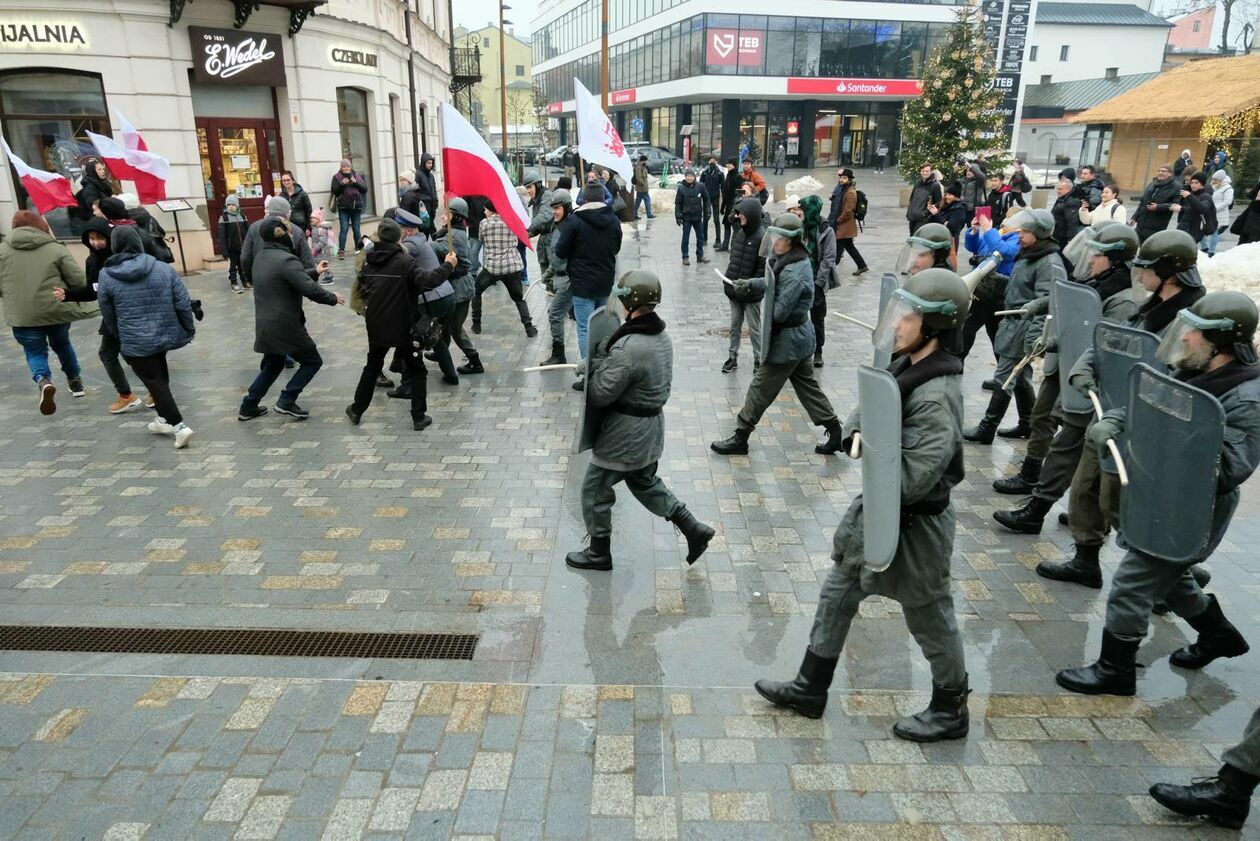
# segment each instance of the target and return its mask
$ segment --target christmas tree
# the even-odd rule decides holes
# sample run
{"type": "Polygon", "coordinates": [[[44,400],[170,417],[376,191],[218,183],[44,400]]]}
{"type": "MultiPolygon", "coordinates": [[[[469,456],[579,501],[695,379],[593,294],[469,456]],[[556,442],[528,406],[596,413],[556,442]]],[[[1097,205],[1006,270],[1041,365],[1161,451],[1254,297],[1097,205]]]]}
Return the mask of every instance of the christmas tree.
{"type": "Polygon", "coordinates": [[[949,182],[959,155],[973,158],[979,152],[986,153],[991,169],[1006,166],[1004,119],[999,109],[1003,96],[993,85],[996,68],[991,46],[983,37],[979,6],[970,1],[958,10],[956,19],[947,31],[945,39],[926,58],[921,76],[923,93],[905,104],[901,122],[902,148],[898,171],[910,182],[918,180],[920,167],[926,162],[943,172],[949,182]]]}

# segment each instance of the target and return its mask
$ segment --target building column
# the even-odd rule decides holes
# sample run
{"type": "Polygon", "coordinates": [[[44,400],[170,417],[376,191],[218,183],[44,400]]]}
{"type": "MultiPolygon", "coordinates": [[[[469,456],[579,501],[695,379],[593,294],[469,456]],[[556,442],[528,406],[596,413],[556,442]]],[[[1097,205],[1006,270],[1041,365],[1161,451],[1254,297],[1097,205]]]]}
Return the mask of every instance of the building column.
{"type": "Polygon", "coordinates": [[[818,101],[810,99],[801,103],[801,122],[799,127],[800,161],[803,168],[809,169],[814,167],[814,129],[818,108],[818,101]]]}
{"type": "Polygon", "coordinates": [[[723,154],[723,163],[728,159],[737,159],[740,142],[739,126],[740,122],[740,101],[736,99],[723,99],[721,103],[722,123],[722,137],[721,146],[723,154]]]}
{"type": "MultiPolygon", "coordinates": [[[[683,140],[680,134],[682,126],[687,125],[692,123],[692,106],[689,104],[683,104],[678,106],[677,111],[677,119],[675,125],[677,126],[675,142],[676,150],[676,154],[682,158],[683,146],[683,140]]],[[[694,154],[692,162],[694,165],[694,154]]]]}

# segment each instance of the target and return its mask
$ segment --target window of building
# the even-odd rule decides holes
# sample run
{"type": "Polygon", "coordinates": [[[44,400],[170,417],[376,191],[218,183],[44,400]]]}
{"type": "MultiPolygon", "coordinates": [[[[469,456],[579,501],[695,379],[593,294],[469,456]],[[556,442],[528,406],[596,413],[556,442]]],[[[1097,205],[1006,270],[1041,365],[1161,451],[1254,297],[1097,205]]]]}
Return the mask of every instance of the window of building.
{"type": "Polygon", "coordinates": [[[1029,56],[1029,61],[1033,62],[1037,61],[1038,55],[1038,45],[1034,45],[1030,47],[1029,56]]]}
{"type": "Polygon", "coordinates": [[[373,215],[374,200],[377,184],[373,176],[373,158],[369,125],[368,94],[357,88],[342,87],[337,89],[337,98],[342,157],[350,160],[356,172],[362,175],[368,188],[363,204],[363,215],[373,215]]]}
{"type": "Polygon", "coordinates": [[[1067,62],[1069,55],[1069,45],[1062,45],[1060,50],[1059,59],[1062,62],[1067,62]]]}
{"type": "Polygon", "coordinates": [[[1193,21],[1192,30],[1194,32],[1199,32],[1201,27],[1201,21],[1197,20],[1193,21]]]}
{"type": "Polygon", "coordinates": [[[525,74],[525,69],[524,65],[517,64],[515,67],[515,75],[518,77],[523,77],[525,74]]]}
{"type": "Polygon", "coordinates": [[[1118,78],[1118,68],[1114,67],[1110,67],[1105,69],[1105,79],[1110,80],[1114,80],[1118,78]]]}
{"type": "Polygon", "coordinates": [[[491,44],[490,38],[488,36],[484,36],[482,40],[482,44],[484,48],[489,48],[491,44]]]}
{"type": "Polygon", "coordinates": [[[1043,74],[1040,78],[1039,84],[1045,85],[1047,84],[1051,84],[1052,78],[1052,74],[1043,74]]]}
{"type": "MultiPolygon", "coordinates": [[[[0,74],[0,130],[14,153],[32,167],[59,173],[76,185],[86,163],[96,155],[86,135],[87,130],[110,136],[109,122],[100,75],[57,70],[30,69],[0,74]]],[[[67,208],[58,208],[48,214],[47,218],[54,234],[67,239],[79,235],[86,220],[71,219],[67,208]]],[[[20,182],[15,179],[14,186],[19,206],[34,209],[20,182]]]]}

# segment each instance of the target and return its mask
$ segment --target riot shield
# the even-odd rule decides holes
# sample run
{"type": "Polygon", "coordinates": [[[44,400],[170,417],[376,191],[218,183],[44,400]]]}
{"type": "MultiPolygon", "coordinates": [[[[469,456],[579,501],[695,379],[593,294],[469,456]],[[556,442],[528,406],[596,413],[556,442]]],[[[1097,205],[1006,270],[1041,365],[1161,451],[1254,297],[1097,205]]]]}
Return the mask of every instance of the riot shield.
{"type": "Polygon", "coordinates": [[[759,363],[764,363],[768,357],[774,332],[774,302],[776,278],[768,259],[765,271],[765,294],[760,303],[761,312],[760,335],[757,344],[757,359],[759,363]]]}
{"type": "MultiPolygon", "coordinates": [[[[892,273],[882,273],[878,313],[882,315],[893,293],[898,288],[897,276],[892,273]]],[[[874,351],[872,364],[875,368],[883,370],[887,368],[891,362],[891,349],[883,350],[877,347],[874,351]]]]}
{"type": "MultiPolygon", "coordinates": [[[[596,348],[613,335],[621,324],[620,319],[603,306],[592,312],[588,320],[587,353],[585,364],[585,382],[589,386],[591,373],[594,366],[596,348]]],[[[585,397],[579,415],[579,424],[575,452],[580,453],[592,449],[600,432],[604,418],[605,409],[591,405],[589,398],[585,397]]]]}
{"type": "Polygon", "coordinates": [[[1129,373],[1136,364],[1144,363],[1157,370],[1163,368],[1156,358],[1156,351],[1160,340],[1158,336],[1140,329],[1103,322],[1096,324],[1094,335],[1094,365],[1099,397],[1104,411],[1124,407],[1128,404],[1129,373]]]}
{"type": "Polygon", "coordinates": [[[863,501],[864,563],[871,571],[882,572],[891,564],[899,544],[901,508],[901,398],[899,386],[890,372],[869,366],[861,366],[858,370],[858,392],[861,423],[861,465],[863,501]]]}
{"type": "MultiPolygon", "coordinates": [[[[1053,321],[1057,345],[1058,364],[1060,372],[1068,373],[1093,342],[1095,328],[1101,319],[1101,299],[1095,290],[1082,284],[1055,280],[1051,290],[1051,309],[1055,314],[1053,321]]],[[[1093,412],[1092,400],[1086,395],[1071,387],[1060,390],[1060,397],[1063,411],[1080,414],[1093,412]]]]}
{"type": "Polygon", "coordinates": [[[1130,370],[1127,422],[1121,447],[1130,482],[1121,496],[1120,530],[1124,543],[1132,549],[1154,557],[1178,563],[1198,561],[1209,546],[1225,424],[1224,412],[1219,402],[1208,393],[1181,382],[1143,363],[1130,370]]]}

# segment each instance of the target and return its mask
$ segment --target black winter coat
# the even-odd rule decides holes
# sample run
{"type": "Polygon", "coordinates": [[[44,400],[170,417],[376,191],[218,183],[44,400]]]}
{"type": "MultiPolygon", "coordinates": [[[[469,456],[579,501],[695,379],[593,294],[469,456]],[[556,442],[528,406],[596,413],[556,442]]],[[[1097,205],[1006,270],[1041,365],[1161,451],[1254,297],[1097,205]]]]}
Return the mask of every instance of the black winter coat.
{"type": "Polygon", "coordinates": [[[315,343],[306,330],[302,303],[304,297],[321,304],[336,306],[336,294],[316,282],[314,269],[307,270],[290,249],[275,243],[264,243],[253,262],[252,270],[256,324],[254,350],[262,354],[291,355],[315,348],[315,343]]]}
{"type": "Polygon", "coordinates": [[[724,171],[721,167],[713,166],[707,166],[701,171],[699,179],[707,191],[710,203],[715,210],[719,207],[724,185],[724,171]]]}
{"type": "Polygon", "coordinates": [[[406,347],[410,345],[412,327],[418,316],[418,296],[439,286],[450,277],[452,270],[450,264],[442,263],[437,269],[426,270],[419,268],[408,252],[397,243],[379,243],[367,255],[359,274],[359,290],[366,304],[365,319],[369,343],[373,346],[406,347]]]}
{"type": "MultiPolygon", "coordinates": [[[[735,210],[745,215],[747,219],[746,225],[736,227],[731,240],[730,249],[730,257],[725,275],[729,280],[760,278],[764,276],[765,266],[765,259],[761,254],[761,245],[767,229],[759,200],[753,198],[746,198],[737,203],[735,210]]],[[[760,298],[749,296],[737,296],[733,285],[723,283],[723,292],[732,300],[743,302],[751,302],[760,298]]]]}
{"type": "Polygon", "coordinates": [[[81,188],[76,195],[79,216],[84,219],[89,219],[93,217],[93,205],[101,199],[114,196],[113,184],[107,179],[100,179],[96,174],[93,167],[85,170],[81,180],[81,188]]]}
{"type": "Polygon", "coordinates": [[[1230,227],[1230,231],[1239,236],[1239,245],[1260,242],[1260,199],[1255,199],[1256,194],[1260,189],[1260,183],[1251,191],[1252,201],[1247,206],[1235,219],[1230,227]]]}
{"type": "Polygon", "coordinates": [[[435,163],[434,156],[428,153],[422,153],[420,164],[416,171],[415,185],[419,188],[421,199],[432,214],[436,206],[438,197],[433,169],[426,166],[430,163],[435,163]]]}
{"type": "Polygon", "coordinates": [[[1058,196],[1050,210],[1055,222],[1054,235],[1056,241],[1062,246],[1066,246],[1084,226],[1080,221],[1079,212],[1082,203],[1080,196],[1074,191],[1064,196],[1058,196]]]}
{"type": "Polygon", "coordinates": [[[1162,182],[1155,180],[1148,184],[1132,216],[1139,238],[1143,240],[1152,234],[1167,228],[1172,215],[1169,205],[1176,203],[1181,186],[1177,178],[1170,178],[1162,182]],[[1158,207],[1152,211],[1145,206],[1150,203],[1155,203],[1158,207]]]}
{"type": "Polygon", "coordinates": [[[304,231],[310,231],[310,221],[313,210],[311,199],[302,186],[295,183],[293,194],[289,194],[282,191],[281,195],[289,201],[291,207],[290,222],[304,231]]]}
{"type": "Polygon", "coordinates": [[[112,254],[110,243],[111,229],[108,221],[94,216],[86,225],[81,237],[83,244],[88,250],[88,256],[85,261],[86,287],[66,287],[66,300],[84,302],[97,300],[97,285],[101,268],[112,254]],[[93,249],[89,243],[89,235],[93,231],[104,238],[106,244],[103,249],[93,249]]]}
{"type": "Polygon", "coordinates": [[[675,200],[675,219],[681,221],[700,221],[710,215],[709,200],[707,189],[696,180],[689,184],[685,181],[678,183],[675,200]]]}
{"type": "Polygon", "coordinates": [[[721,195],[721,212],[724,217],[728,218],[734,213],[739,189],[745,180],[738,170],[727,170],[723,181],[721,195]]]}
{"type": "Polygon", "coordinates": [[[234,254],[239,258],[249,226],[249,222],[243,215],[231,216],[226,211],[221,214],[218,224],[218,240],[222,254],[234,254]]]}
{"type": "Polygon", "coordinates": [[[620,250],[622,238],[621,223],[611,209],[601,204],[597,206],[584,205],[566,218],[552,247],[557,255],[567,261],[571,290],[575,296],[589,298],[606,298],[610,293],[615,279],[616,257],[620,250]]]}
{"type": "Polygon", "coordinates": [[[1198,192],[1189,191],[1189,196],[1179,199],[1181,207],[1178,217],[1177,228],[1190,234],[1197,244],[1207,235],[1217,229],[1217,217],[1211,187],[1205,187],[1198,192]]]}

